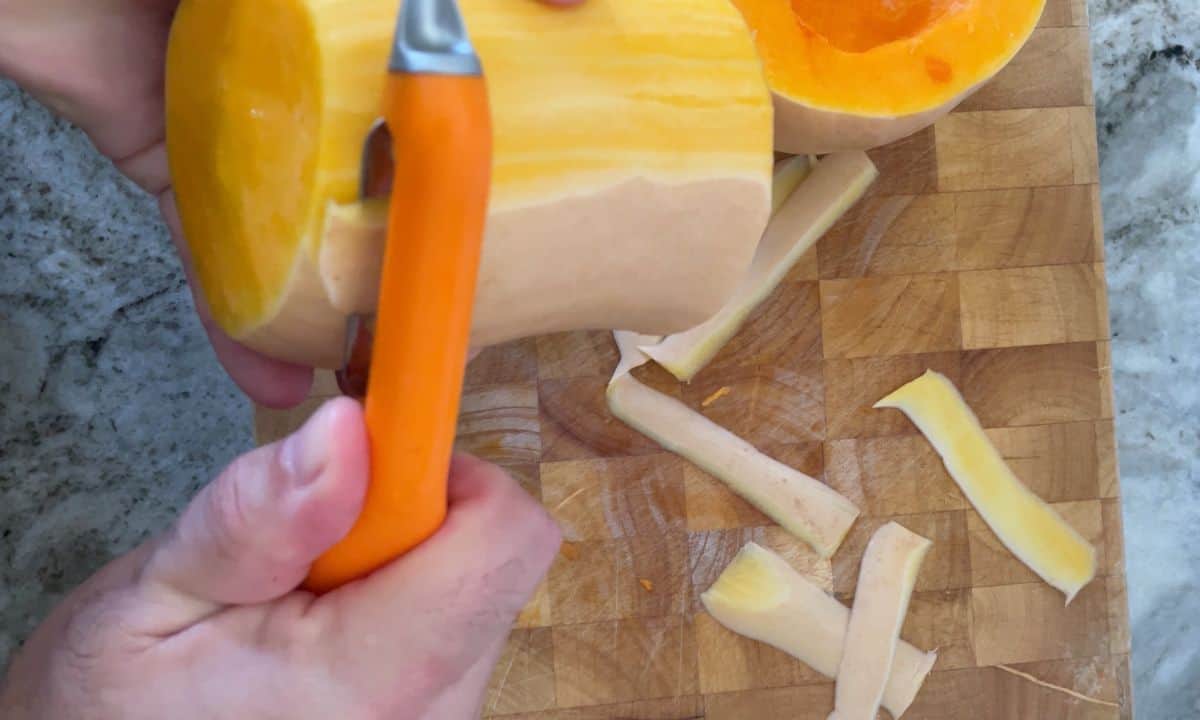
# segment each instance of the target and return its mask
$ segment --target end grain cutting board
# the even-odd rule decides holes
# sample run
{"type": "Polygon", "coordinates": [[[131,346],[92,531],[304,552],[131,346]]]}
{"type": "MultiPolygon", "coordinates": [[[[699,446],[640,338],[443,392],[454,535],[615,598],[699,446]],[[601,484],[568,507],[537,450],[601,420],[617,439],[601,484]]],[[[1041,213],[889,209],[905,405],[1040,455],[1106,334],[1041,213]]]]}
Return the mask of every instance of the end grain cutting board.
{"type": "MultiPolygon", "coordinates": [[[[833,684],[790,657],[726,631],[704,613],[697,599],[747,539],[778,549],[847,603],[854,593],[858,562],[870,533],[890,518],[933,540],[902,635],[921,648],[941,648],[938,663],[906,719],[1052,720],[1130,718],[1129,640],[1114,432],[1096,146],[1084,0],[1050,0],[1038,31],[1006,71],[935,127],[871,154],[882,174],[870,193],[824,238],[709,367],[685,387],[655,366],[638,377],[684,401],[777,458],[827,482],[857,503],[864,513],[832,562],[822,561],[708,476],[626,427],[607,412],[602,391],[617,359],[610,334],[597,332],[540,337],[488,350],[470,366],[458,445],[508,468],[560,521],[568,541],[537,596],[520,619],[489,690],[484,715],[540,720],[825,719],[832,706],[833,684]],[[1100,574],[1070,605],[1005,551],[946,474],[933,451],[899,411],[870,409],[871,403],[930,367],[953,379],[1020,477],[1098,546],[1100,574]],[[1109,703],[1085,702],[992,666],[1002,665],[1109,703]],[[702,409],[702,401],[726,386],[730,391],[702,409]]],[[[259,441],[269,441],[295,428],[334,387],[326,376],[311,400],[295,412],[258,412],[259,441]]]]}

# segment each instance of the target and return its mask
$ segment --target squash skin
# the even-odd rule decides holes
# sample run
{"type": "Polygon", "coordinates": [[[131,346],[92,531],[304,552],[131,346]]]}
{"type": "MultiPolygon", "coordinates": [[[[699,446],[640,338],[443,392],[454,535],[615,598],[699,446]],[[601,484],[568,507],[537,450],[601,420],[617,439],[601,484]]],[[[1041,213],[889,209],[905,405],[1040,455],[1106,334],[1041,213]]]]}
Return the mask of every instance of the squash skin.
{"type": "MultiPolygon", "coordinates": [[[[748,265],[770,212],[773,108],[760,63],[742,17],[724,0],[664,0],[651,6],[637,0],[591,0],[578,10],[554,9],[532,0],[460,0],[488,77],[497,132],[493,190],[472,331],[474,348],[559,330],[628,328],[659,333],[678,332],[719,311],[748,265]],[[586,125],[591,116],[617,129],[607,135],[586,125]],[[530,98],[547,101],[538,118],[528,112],[530,98]],[[628,80],[614,75],[624,63],[634,68],[628,80]],[[567,47],[567,55],[552,64],[546,57],[567,47]],[[509,52],[514,42],[525,48],[527,57],[509,52]],[[599,61],[623,52],[623,64],[599,61]],[[619,145],[621,131],[631,136],[628,149],[619,145]],[[571,125],[585,123],[572,137],[571,125]]],[[[328,263],[334,210],[355,207],[359,144],[375,114],[392,26],[397,0],[184,0],[173,27],[167,74],[168,148],[185,238],[197,262],[199,282],[219,325],[237,341],[273,357],[319,367],[339,367],[348,311],[338,291],[372,282],[378,273],[378,246],[328,263]],[[271,48],[229,51],[201,16],[258,12],[256,3],[305,18],[318,70],[302,70],[299,82],[317,106],[313,135],[292,141],[313,158],[313,180],[302,183],[300,210],[283,214],[295,228],[251,238],[251,221],[222,211],[244,195],[241,207],[258,208],[263,186],[240,182],[236,158],[256,148],[206,129],[240,129],[248,111],[214,88],[235,88],[258,52],[272,57],[271,48]],[[221,175],[208,166],[213,157],[234,158],[221,175]],[[364,18],[341,20],[348,12],[364,18]]],[[[365,246],[382,228],[365,223],[347,233],[365,246]]]]}
{"type": "Polygon", "coordinates": [[[776,148],[781,151],[797,154],[821,154],[873,149],[902,139],[925,129],[950,112],[973,93],[982,83],[950,101],[924,112],[895,117],[870,117],[817,109],[792,100],[777,93],[774,94],[776,148]]]}

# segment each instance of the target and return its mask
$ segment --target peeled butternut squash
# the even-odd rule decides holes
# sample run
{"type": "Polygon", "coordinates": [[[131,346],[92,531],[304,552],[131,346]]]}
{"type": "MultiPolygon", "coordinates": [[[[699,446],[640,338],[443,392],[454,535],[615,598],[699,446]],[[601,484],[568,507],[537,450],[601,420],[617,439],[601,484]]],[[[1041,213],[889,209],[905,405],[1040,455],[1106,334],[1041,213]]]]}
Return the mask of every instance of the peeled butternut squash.
{"type": "Polygon", "coordinates": [[[791,153],[815,153],[867,149],[891,142],[932,124],[1005,66],[1025,43],[1041,16],[1045,0],[733,0],[753,29],[775,102],[776,147],[791,153]]]}
{"type": "MultiPolygon", "coordinates": [[[[771,208],[772,103],[754,43],[742,16],[725,0],[591,0],[576,9],[555,8],[530,0],[459,0],[487,78],[494,130],[493,182],[472,332],[475,347],[562,329],[619,328],[664,335],[696,325],[720,310],[748,268],[771,208]]],[[[167,145],[181,221],[202,289],[217,322],[234,338],[275,357],[326,367],[339,365],[346,315],[373,308],[383,229],[380,208],[358,203],[361,144],[378,111],[398,0],[183,0],[172,27],[167,64],[167,145]]]]}

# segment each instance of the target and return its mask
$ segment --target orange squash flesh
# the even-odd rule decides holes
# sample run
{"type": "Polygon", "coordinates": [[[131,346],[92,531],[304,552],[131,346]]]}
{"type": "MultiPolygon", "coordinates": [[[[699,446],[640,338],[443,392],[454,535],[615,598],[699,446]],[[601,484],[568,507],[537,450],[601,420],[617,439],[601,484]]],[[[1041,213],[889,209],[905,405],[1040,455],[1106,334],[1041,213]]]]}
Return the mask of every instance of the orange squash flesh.
{"type": "Polygon", "coordinates": [[[822,153],[840,150],[862,150],[890,142],[929,125],[1003,68],[1026,42],[1042,14],[1045,0],[733,0],[751,28],[775,99],[777,149],[795,153],[822,153]]]}

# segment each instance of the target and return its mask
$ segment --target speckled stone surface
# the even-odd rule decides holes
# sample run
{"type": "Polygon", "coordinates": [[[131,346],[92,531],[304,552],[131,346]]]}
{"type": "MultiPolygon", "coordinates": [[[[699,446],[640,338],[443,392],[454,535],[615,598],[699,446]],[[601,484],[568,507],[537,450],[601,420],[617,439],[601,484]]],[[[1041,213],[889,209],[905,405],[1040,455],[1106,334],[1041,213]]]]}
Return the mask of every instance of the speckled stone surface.
{"type": "Polygon", "coordinates": [[[11,85],[0,80],[0,665],[56,600],[110,559],[164,526],[212,473],[250,444],[250,408],[218,366],[196,317],[174,251],[153,202],[101,160],[82,135],[55,120],[11,85]]]}
{"type": "Polygon", "coordinates": [[[1116,396],[1119,409],[1117,433],[1125,516],[1127,575],[1132,626],[1135,716],[1149,720],[1200,718],[1200,336],[1195,329],[1200,321],[1200,4],[1195,0],[1093,0],[1091,8],[1094,80],[1097,105],[1116,396]]]}
{"type": "MultiPolygon", "coordinates": [[[[174,256],[153,205],[95,156],[87,142],[0,80],[0,614],[0,665],[52,603],[107,559],[164,526],[203,482],[250,443],[250,409],[219,369],[196,321],[174,256]]],[[[1117,429],[1123,488],[1137,717],[1150,720],[1200,717],[1200,359],[1200,141],[1200,5],[1194,0],[1092,0],[1093,47],[1119,420],[1117,429]]]]}

